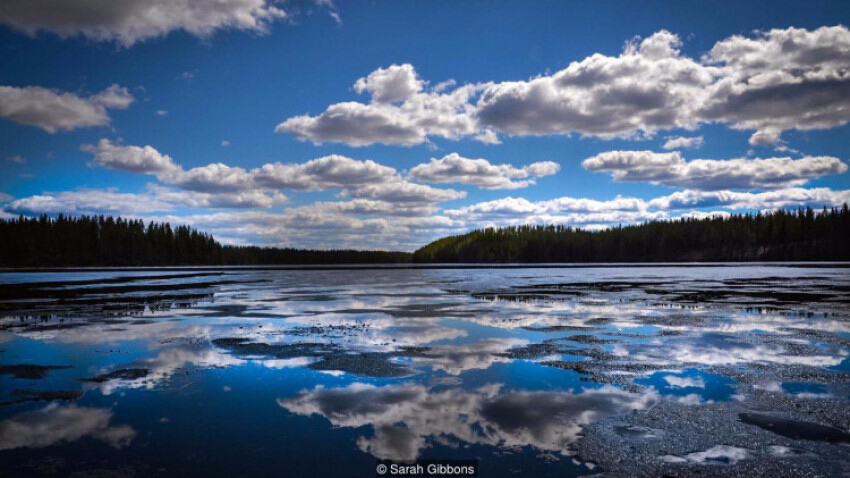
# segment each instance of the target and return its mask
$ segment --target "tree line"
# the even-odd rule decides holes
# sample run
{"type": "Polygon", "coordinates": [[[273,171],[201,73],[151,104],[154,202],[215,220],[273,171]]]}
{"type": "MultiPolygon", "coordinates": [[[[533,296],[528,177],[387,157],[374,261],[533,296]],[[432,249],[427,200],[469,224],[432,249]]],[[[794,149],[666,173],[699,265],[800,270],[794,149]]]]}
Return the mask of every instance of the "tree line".
{"type": "Polygon", "coordinates": [[[818,212],[808,208],[792,211],[780,210],[765,214],[741,214],[725,217],[691,218],[667,221],[653,221],[638,225],[620,226],[598,231],[590,231],[561,226],[527,226],[485,229],[440,239],[414,251],[413,260],[419,263],[556,262],[638,262],[725,261],[850,261],[850,250],[847,246],[850,235],[850,212],[846,203],[842,208],[824,209],[818,212]]]}
{"type": "Polygon", "coordinates": [[[210,235],[188,227],[107,216],[20,217],[0,220],[0,267],[48,267],[314,264],[419,263],[558,262],[637,262],[803,260],[850,261],[847,243],[850,236],[850,211],[846,204],[841,208],[824,209],[817,212],[810,208],[776,212],[666,221],[653,221],[638,225],[619,226],[599,231],[591,231],[562,226],[526,226],[484,229],[436,240],[411,254],[391,251],[319,250],[221,245],[210,235]]]}
{"type": "Polygon", "coordinates": [[[132,266],[293,264],[368,263],[410,262],[410,254],[401,252],[341,250],[325,251],[273,248],[223,246],[210,235],[183,225],[173,227],[169,224],[152,222],[146,225],[142,220],[107,216],[89,216],[71,217],[60,214],[55,219],[44,215],[37,218],[20,217],[0,220],[0,267],[57,267],[132,266]]]}

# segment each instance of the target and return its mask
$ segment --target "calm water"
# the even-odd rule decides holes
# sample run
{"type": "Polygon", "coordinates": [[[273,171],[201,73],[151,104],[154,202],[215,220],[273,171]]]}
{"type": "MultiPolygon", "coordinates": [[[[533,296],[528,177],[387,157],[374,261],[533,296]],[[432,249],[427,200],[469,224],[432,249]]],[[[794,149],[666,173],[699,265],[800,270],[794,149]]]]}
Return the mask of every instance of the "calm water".
{"type": "Polygon", "coordinates": [[[816,476],[850,471],[847,436],[850,425],[850,269],[838,264],[813,267],[755,265],[711,267],[613,267],[478,269],[285,270],[199,270],[33,273],[0,273],[0,476],[375,476],[376,459],[478,459],[481,476],[579,476],[600,473],[727,473],[753,476],[753,470],[804,468],[816,476]],[[802,423],[815,428],[805,437],[782,431],[800,429],[802,423]]]}

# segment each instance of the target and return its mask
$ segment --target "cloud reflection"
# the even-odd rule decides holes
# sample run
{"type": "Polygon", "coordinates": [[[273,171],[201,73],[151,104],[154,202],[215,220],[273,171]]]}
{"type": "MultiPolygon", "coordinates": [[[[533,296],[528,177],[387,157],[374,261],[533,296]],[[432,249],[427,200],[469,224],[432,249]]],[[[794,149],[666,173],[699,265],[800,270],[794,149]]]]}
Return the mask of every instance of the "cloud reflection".
{"type": "Polygon", "coordinates": [[[278,399],[278,405],[294,414],[308,416],[316,414],[325,417],[335,426],[357,428],[369,425],[374,429],[373,437],[361,436],[356,440],[359,449],[380,459],[414,460],[431,441],[446,444],[457,442],[504,447],[532,446],[538,449],[569,454],[568,447],[575,439],[583,426],[610,415],[648,407],[659,398],[655,392],[636,394],[608,386],[579,393],[557,392],[502,392],[503,384],[492,384],[470,391],[456,389],[434,392],[421,385],[409,383],[379,387],[367,384],[357,383],[343,388],[329,389],[318,387],[287,399],[278,399]]]}
{"type": "Polygon", "coordinates": [[[43,448],[62,442],[72,442],[84,437],[91,437],[104,442],[115,448],[120,448],[129,444],[137,434],[129,425],[109,426],[113,413],[110,409],[81,407],[74,405],[65,405],[51,404],[39,410],[19,414],[0,422],[0,451],[19,448],[43,448]]]}

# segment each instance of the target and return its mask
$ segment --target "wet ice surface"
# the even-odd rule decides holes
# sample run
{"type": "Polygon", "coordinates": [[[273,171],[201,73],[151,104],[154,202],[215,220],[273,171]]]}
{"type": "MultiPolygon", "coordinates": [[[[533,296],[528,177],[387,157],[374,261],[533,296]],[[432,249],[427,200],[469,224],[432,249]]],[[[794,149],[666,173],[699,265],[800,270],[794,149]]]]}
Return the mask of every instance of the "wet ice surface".
{"type": "Polygon", "coordinates": [[[479,459],[481,476],[578,476],[602,473],[626,476],[838,476],[850,474],[850,270],[845,265],[793,266],[507,268],[503,269],[196,270],[0,274],[0,475],[35,476],[374,476],[375,459],[479,459]]]}

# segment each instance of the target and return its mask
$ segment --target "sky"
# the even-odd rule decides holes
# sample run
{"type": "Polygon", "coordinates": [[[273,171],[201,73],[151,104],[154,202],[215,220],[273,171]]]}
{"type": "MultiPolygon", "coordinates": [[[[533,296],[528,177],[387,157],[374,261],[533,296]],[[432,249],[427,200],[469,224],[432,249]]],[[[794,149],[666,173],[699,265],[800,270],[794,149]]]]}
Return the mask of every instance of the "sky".
{"type": "Polygon", "coordinates": [[[262,0],[5,0],[0,6],[0,217],[110,214],[194,226],[224,243],[323,249],[345,248],[413,250],[437,238],[484,227],[529,224],[560,224],[594,230],[646,221],[758,212],[803,206],[834,207],[850,202],[850,3],[844,1],[662,2],[262,0]]]}

